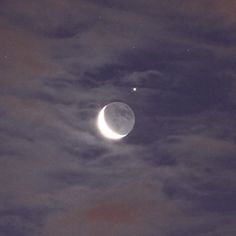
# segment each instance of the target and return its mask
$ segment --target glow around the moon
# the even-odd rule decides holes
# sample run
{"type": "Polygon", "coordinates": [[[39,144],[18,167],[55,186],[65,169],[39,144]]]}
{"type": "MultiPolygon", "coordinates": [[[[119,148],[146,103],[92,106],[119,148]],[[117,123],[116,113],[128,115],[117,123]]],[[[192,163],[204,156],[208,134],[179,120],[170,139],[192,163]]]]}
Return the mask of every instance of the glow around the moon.
{"type": "Polygon", "coordinates": [[[105,114],[104,114],[106,107],[106,105],[99,113],[97,121],[97,125],[99,130],[103,136],[109,139],[117,140],[121,139],[127,135],[121,135],[113,131],[107,124],[105,118],[105,114]]]}

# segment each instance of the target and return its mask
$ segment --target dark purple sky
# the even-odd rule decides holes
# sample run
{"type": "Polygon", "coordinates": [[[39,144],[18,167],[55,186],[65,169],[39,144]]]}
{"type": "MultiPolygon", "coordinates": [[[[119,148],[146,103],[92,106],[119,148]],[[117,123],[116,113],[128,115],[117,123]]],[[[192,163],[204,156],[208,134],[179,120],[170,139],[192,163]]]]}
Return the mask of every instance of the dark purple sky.
{"type": "Polygon", "coordinates": [[[236,2],[231,0],[77,0],[1,0],[0,5],[0,211],[0,236],[213,236],[236,236],[236,14],[236,2]],[[136,126],[129,136],[118,142],[110,142],[99,135],[96,125],[97,112],[105,105],[114,101],[122,101],[132,107],[136,116],[136,126]],[[134,93],[132,87],[138,87],[134,93]]]}

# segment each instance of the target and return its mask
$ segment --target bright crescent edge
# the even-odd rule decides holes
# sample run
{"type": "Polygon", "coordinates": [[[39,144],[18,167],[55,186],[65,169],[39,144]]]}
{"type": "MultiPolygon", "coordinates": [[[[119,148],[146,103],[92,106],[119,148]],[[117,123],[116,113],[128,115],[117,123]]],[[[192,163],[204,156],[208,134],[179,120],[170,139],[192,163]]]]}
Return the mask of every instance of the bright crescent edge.
{"type": "Polygon", "coordinates": [[[99,112],[97,121],[97,125],[99,129],[99,130],[103,136],[109,139],[118,140],[126,136],[127,135],[122,135],[118,134],[111,129],[107,124],[105,118],[105,111],[106,107],[107,106],[103,107],[101,111],[99,112]]]}

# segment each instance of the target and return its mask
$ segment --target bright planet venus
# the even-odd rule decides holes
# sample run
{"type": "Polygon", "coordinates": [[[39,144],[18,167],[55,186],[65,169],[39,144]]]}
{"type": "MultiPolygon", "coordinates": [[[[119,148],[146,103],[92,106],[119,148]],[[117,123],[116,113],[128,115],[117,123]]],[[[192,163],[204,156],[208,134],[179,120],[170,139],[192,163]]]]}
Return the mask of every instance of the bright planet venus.
{"type": "Polygon", "coordinates": [[[103,107],[100,111],[98,115],[97,121],[97,125],[100,132],[105,138],[113,140],[118,140],[123,138],[129,134],[132,130],[134,127],[135,121],[135,117],[134,113],[130,107],[127,104],[119,102],[113,102],[103,107]]]}

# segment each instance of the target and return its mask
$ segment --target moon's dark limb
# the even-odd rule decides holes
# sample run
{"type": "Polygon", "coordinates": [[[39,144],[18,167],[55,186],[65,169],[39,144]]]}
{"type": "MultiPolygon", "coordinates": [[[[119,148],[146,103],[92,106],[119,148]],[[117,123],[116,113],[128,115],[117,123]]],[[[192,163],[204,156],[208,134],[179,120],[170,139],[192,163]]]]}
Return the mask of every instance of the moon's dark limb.
{"type": "Polygon", "coordinates": [[[121,135],[126,135],[129,133],[130,133],[134,126],[135,122],[135,117],[134,113],[130,107],[127,104],[119,102],[114,102],[109,104],[108,104],[105,109],[104,115],[107,125],[115,132],[121,135]]]}

